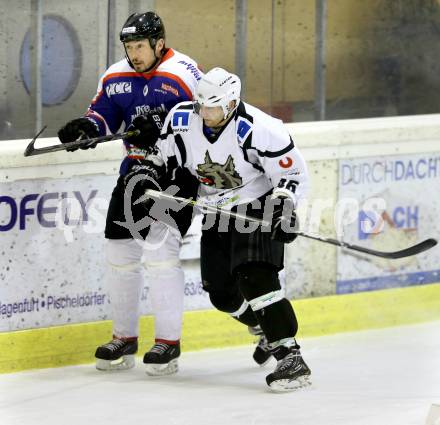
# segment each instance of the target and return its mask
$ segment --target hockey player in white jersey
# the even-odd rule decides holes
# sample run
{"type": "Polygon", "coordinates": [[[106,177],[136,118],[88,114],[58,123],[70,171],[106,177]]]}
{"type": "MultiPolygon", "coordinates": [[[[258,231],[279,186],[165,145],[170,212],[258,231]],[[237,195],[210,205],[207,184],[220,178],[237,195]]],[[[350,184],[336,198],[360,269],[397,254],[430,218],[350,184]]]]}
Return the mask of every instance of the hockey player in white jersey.
{"type": "Polygon", "coordinates": [[[150,178],[157,179],[171,168],[178,166],[187,169],[200,181],[199,202],[223,209],[229,209],[257,217],[271,218],[271,226],[254,226],[237,221],[225,223],[224,215],[205,215],[201,243],[201,269],[203,285],[215,307],[262,334],[257,362],[262,363],[271,354],[278,360],[277,368],[265,378],[268,385],[275,391],[290,391],[309,384],[310,370],[304,361],[295,338],[298,325],[291,303],[286,299],[278,278],[278,273],[283,267],[284,243],[292,242],[296,236],[293,230],[296,220],[295,207],[307,189],[308,177],[305,162],[282,123],[252,106],[240,101],[241,84],[238,77],[220,68],[215,68],[200,79],[195,95],[195,102],[183,102],[173,108],[166,119],[156,155],[150,155],[137,172],[149,176],[141,181],[145,189],[154,187],[150,178]]]}

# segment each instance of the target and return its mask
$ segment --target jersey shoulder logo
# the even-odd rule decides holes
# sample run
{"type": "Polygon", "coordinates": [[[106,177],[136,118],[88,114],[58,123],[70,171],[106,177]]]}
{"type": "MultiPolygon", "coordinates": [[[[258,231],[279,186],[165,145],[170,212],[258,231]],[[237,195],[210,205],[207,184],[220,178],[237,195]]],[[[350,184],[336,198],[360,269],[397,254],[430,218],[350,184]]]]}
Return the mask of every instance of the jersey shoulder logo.
{"type": "Polygon", "coordinates": [[[230,154],[224,164],[217,163],[212,161],[208,151],[206,151],[204,163],[198,164],[196,170],[199,177],[199,181],[205,185],[214,187],[218,189],[231,189],[242,185],[242,178],[236,170],[233,157],[230,154]]]}
{"type": "Polygon", "coordinates": [[[237,120],[236,130],[237,132],[237,137],[240,143],[244,143],[247,138],[252,131],[252,123],[248,120],[246,118],[240,117],[237,120]]]}
{"type": "Polygon", "coordinates": [[[197,66],[184,60],[179,60],[178,63],[186,67],[186,68],[194,77],[198,82],[201,79],[201,75],[200,71],[197,67],[197,66]]]}
{"type": "Polygon", "coordinates": [[[173,129],[173,131],[178,132],[187,132],[189,129],[191,111],[187,110],[181,110],[177,109],[173,114],[171,118],[171,125],[173,129]]]}

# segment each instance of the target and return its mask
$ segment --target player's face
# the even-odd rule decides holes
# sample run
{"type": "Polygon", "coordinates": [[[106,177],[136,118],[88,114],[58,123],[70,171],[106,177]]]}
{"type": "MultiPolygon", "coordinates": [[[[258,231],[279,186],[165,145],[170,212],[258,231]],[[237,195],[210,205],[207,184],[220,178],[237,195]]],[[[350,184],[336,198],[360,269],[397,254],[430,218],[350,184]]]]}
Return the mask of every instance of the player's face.
{"type": "Polygon", "coordinates": [[[199,114],[203,118],[204,122],[207,127],[215,127],[219,125],[224,119],[224,115],[223,110],[220,106],[214,107],[208,107],[201,105],[199,114]]]}
{"type": "Polygon", "coordinates": [[[219,106],[215,107],[210,107],[204,106],[196,102],[195,110],[203,119],[206,126],[209,127],[220,127],[225,124],[229,120],[230,114],[233,110],[235,105],[235,101],[231,101],[228,105],[228,109],[229,113],[226,119],[225,118],[223,109],[219,106]]]}
{"type": "Polygon", "coordinates": [[[160,53],[164,45],[164,39],[159,39],[155,47],[156,52],[156,56],[154,50],[151,47],[148,39],[141,39],[143,40],[138,40],[126,42],[125,46],[127,54],[134,67],[137,72],[144,72],[152,66],[155,62],[157,57],[160,57],[160,53]]]}

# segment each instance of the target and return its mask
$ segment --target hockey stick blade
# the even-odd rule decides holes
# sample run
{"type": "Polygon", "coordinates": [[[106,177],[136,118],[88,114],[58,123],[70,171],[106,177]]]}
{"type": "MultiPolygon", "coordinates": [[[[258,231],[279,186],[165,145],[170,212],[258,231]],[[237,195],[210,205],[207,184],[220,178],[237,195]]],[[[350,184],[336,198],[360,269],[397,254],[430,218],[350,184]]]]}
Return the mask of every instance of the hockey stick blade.
{"type": "Polygon", "coordinates": [[[34,145],[35,145],[36,140],[44,131],[47,127],[48,126],[43,126],[43,127],[36,135],[31,141],[26,148],[24,154],[25,157],[30,156],[31,156],[33,151],[35,151],[34,145]]]}
{"type": "Polygon", "coordinates": [[[388,252],[379,251],[351,244],[341,241],[336,240],[331,238],[327,238],[318,236],[310,235],[303,232],[297,232],[298,235],[315,240],[331,244],[337,246],[355,251],[361,252],[366,254],[383,258],[392,259],[396,259],[403,258],[419,254],[437,245],[437,240],[432,238],[427,239],[417,244],[404,249],[398,251],[388,252]]]}
{"type": "Polygon", "coordinates": [[[46,125],[32,140],[26,148],[24,154],[25,157],[33,156],[60,151],[66,150],[70,148],[79,148],[84,147],[90,144],[97,143],[102,143],[104,142],[122,139],[128,137],[136,136],[140,133],[139,130],[130,131],[122,133],[107,135],[89,139],[82,139],[67,143],[63,143],[55,145],[39,148],[34,147],[36,140],[42,133],[46,129],[46,125]]]}

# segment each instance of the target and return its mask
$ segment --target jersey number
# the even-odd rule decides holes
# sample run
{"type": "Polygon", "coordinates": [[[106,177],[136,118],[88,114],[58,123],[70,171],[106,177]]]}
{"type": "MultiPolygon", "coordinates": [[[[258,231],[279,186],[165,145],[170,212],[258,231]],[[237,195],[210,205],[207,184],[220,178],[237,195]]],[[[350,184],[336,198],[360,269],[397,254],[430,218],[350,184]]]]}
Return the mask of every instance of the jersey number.
{"type": "Polygon", "coordinates": [[[284,188],[292,192],[293,193],[295,193],[298,183],[295,181],[291,180],[287,180],[284,178],[283,178],[279,181],[278,188],[284,188]]]}

